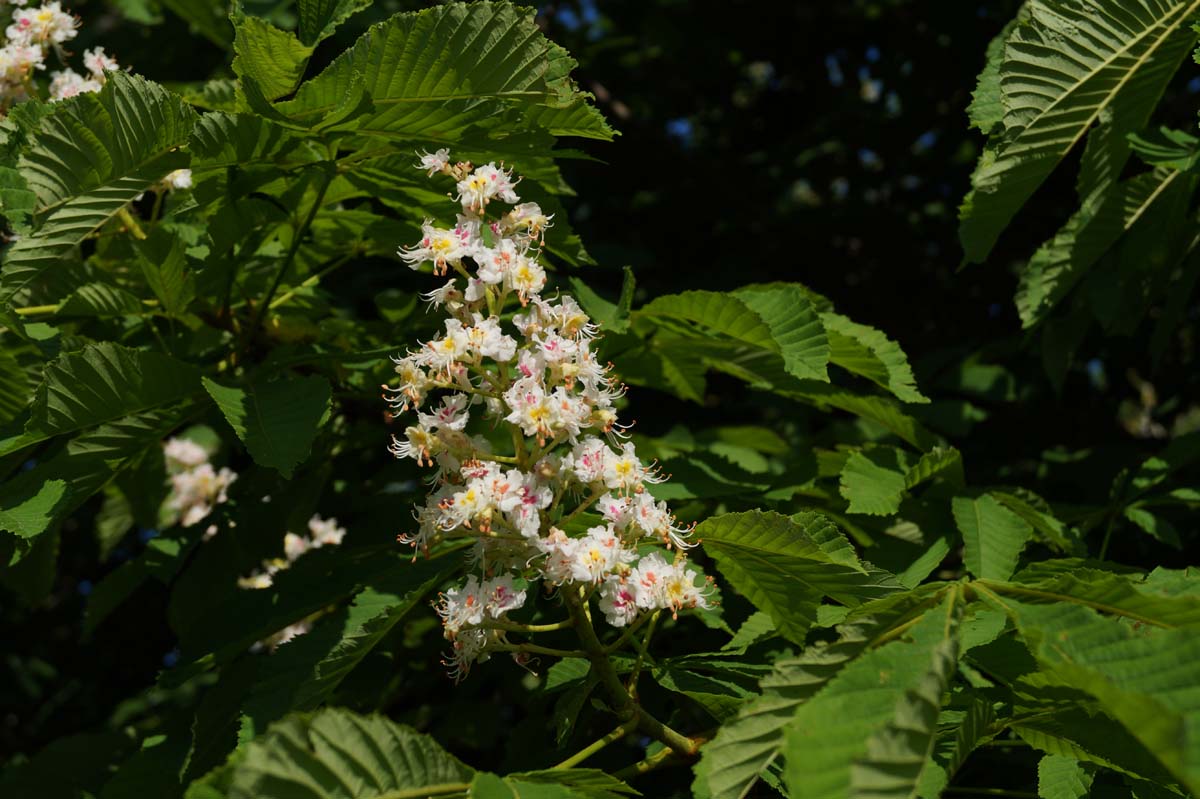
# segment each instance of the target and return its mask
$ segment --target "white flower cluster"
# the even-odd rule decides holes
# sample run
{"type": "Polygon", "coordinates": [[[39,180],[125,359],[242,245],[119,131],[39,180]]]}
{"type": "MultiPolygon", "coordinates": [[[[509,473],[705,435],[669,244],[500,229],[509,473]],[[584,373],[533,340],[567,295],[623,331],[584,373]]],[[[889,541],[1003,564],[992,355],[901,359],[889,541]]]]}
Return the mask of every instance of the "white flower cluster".
{"type": "MultiPolygon", "coordinates": [[[[284,538],[284,557],[264,561],[261,568],[238,580],[239,587],[246,589],[264,589],[273,586],[274,575],[290,566],[307,552],[327,546],[337,546],[341,544],[346,532],[345,528],[339,527],[335,518],[323,519],[315,513],[308,522],[308,536],[287,532],[284,538]]],[[[268,638],[255,644],[254,649],[274,648],[310,631],[314,620],[319,613],[289,625],[268,638]]]]}
{"type": "Polygon", "coordinates": [[[209,515],[215,506],[227,501],[227,490],[238,476],[226,466],[217,471],[209,461],[209,453],[202,446],[188,439],[172,438],[164,443],[164,455],[171,484],[171,491],[167,500],[167,506],[178,515],[179,523],[185,527],[194,525],[209,515]]]}
{"type": "Polygon", "coordinates": [[[45,69],[47,55],[52,49],[65,67],[50,74],[49,99],[60,100],[82,93],[98,91],[104,83],[106,72],[118,69],[118,63],[99,47],[86,51],[83,56],[84,75],[64,65],[66,54],[63,44],[78,35],[79,19],[63,10],[58,0],[53,0],[35,8],[25,7],[25,0],[16,0],[11,24],[5,30],[5,40],[0,50],[0,108],[11,102],[23,100],[36,93],[33,84],[34,72],[45,69]]]}
{"type": "Polygon", "coordinates": [[[395,413],[417,409],[417,422],[393,438],[392,453],[437,468],[429,497],[415,515],[419,529],[398,538],[422,551],[441,539],[475,538],[474,556],[483,573],[441,596],[437,609],[452,647],[451,674],[460,679],[475,661],[486,659],[490,647],[505,648],[506,614],[524,605],[527,581],[542,579],[549,587],[582,586],[599,596],[599,606],[609,624],[625,627],[647,612],[708,606],[707,585],[682,555],[689,529],[680,528],[665,502],[656,502],[645,487],[663,479],[651,465],[642,464],[617,419],[615,404],[624,390],[592,351],[598,328],[571,296],[543,297],[547,276],[537,257],[551,220],[536,203],[520,203],[512,173],[494,164],[452,163],[445,149],[421,156],[417,168],[454,179],[462,212],[449,230],[426,221],[420,243],[398,253],[412,269],[432,263],[434,275],[452,274],[448,283],[423,296],[446,313],[444,332],[394,361],[398,382],[383,389],[395,413]],[[603,521],[580,535],[567,534],[571,522],[594,506],[603,521]],[[512,435],[511,452],[499,453],[482,433],[499,426],[512,435]],[[637,545],[649,538],[678,551],[673,563],[657,551],[638,558],[637,545]],[[499,201],[514,207],[489,217],[489,206],[499,201]],[[522,307],[513,314],[504,311],[512,298],[522,307]]]}
{"type": "Polygon", "coordinates": [[[270,587],[273,583],[273,577],[280,571],[287,568],[306,553],[327,546],[336,546],[340,545],[346,533],[345,528],[339,527],[336,518],[324,519],[315,513],[308,522],[308,536],[300,535],[289,532],[284,537],[284,558],[277,558],[263,562],[262,568],[243,578],[239,578],[239,585],[243,588],[261,589],[270,587]]]}

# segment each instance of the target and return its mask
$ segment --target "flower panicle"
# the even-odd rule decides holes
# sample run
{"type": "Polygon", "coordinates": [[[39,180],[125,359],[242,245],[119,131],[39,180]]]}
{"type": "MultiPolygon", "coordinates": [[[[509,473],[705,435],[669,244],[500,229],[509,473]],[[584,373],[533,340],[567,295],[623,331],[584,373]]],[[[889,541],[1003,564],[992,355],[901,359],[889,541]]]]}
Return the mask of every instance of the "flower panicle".
{"type": "Polygon", "coordinates": [[[445,317],[438,334],[392,359],[397,379],[382,389],[393,415],[416,414],[388,446],[392,455],[435,469],[430,491],[413,515],[416,529],[400,533],[397,541],[423,553],[444,539],[470,539],[476,572],[460,587],[444,592],[435,606],[452,649],[444,662],[457,680],[499,647],[512,651],[500,627],[525,604],[529,586],[540,580],[550,591],[566,585],[592,592],[608,624],[622,628],[647,613],[709,607],[709,585],[684,557],[692,527],[679,525],[665,502],[657,501],[646,488],[665,481],[655,464],[641,461],[616,408],[626,389],[595,353],[600,328],[570,294],[547,292],[547,271],[539,260],[552,217],[516,193],[521,178],[502,165],[453,162],[447,149],[418,153],[417,169],[454,180],[460,212],[451,228],[425,220],[420,241],[397,252],[410,269],[428,268],[447,280],[421,297],[445,317]],[[582,524],[585,512],[599,513],[599,524],[582,524]],[[492,449],[508,437],[513,444],[507,453],[492,449]],[[656,540],[663,548],[646,553],[644,546],[656,540]]]}

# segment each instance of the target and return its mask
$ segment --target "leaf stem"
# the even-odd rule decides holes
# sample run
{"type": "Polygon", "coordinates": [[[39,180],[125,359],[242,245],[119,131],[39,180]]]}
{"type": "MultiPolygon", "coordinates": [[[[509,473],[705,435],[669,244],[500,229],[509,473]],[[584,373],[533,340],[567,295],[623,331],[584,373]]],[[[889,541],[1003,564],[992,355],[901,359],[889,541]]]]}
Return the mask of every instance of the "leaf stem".
{"type": "Polygon", "coordinates": [[[255,315],[246,335],[246,347],[251,344],[263,321],[264,317],[281,282],[295,259],[304,237],[320,209],[336,171],[327,166],[322,171],[322,178],[316,196],[304,219],[294,232],[292,241],[280,267],[277,271],[269,288],[255,311],[255,315]]]}
{"type": "Polygon", "coordinates": [[[625,781],[669,764],[671,757],[675,752],[667,746],[633,765],[614,772],[612,776],[620,780],[625,781]]]}
{"type": "Polygon", "coordinates": [[[429,796],[444,795],[467,792],[470,788],[470,783],[444,783],[412,788],[406,788],[379,794],[378,799],[424,799],[429,796]]]}
{"type": "Polygon", "coordinates": [[[604,736],[585,747],[578,752],[552,767],[554,769],[566,769],[571,768],[582,762],[608,745],[626,736],[637,727],[636,719],[631,719],[604,736]]]}
{"type": "Polygon", "coordinates": [[[271,302],[269,309],[273,310],[289,301],[300,289],[310,287],[317,284],[326,276],[349,261],[352,255],[348,254],[337,259],[324,268],[312,275],[271,302]]]}

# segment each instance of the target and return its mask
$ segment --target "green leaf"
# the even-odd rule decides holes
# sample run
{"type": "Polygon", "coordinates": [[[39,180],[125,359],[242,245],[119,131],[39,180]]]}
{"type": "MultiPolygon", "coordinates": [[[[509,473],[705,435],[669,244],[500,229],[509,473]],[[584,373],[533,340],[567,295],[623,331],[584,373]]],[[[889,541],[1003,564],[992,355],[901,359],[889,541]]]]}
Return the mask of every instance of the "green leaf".
{"type": "Polygon", "coordinates": [[[0,527],[25,538],[39,535],[65,518],[91,496],[101,490],[121,471],[139,460],[146,451],[159,447],[161,439],[180,424],[187,409],[169,408],[127,417],[106,423],[71,440],[58,454],[9,480],[0,489],[0,527]]]}
{"type": "Polygon", "coordinates": [[[1178,550],[1182,550],[1182,544],[1178,532],[1172,524],[1164,518],[1154,514],[1141,507],[1125,507],[1122,512],[1125,518],[1155,539],[1178,550]]]}
{"type": "Polygon", "coordinates": [[[1102,173],[1115,178],[1129,151],[1123,135],[1139,128],[1195,39],[1189,24],[1200,7],[1198,0],[1099,0],[1087,3],[1068,3],[1037,0],[1029,4],[1029,21],[1014,27],[1005,45],[1000,84],[1003,119],[993,124],[993,134],[972,178],[973,187],[960,208],[960,236],[968,262],[981,262],[989,254],[998,236],[1028,198],[1097,121],[1111,128],[1125,148],[1096,145],[1095,159],[1107,161],[1102,173]]]}
{"type": "Polygon", "coordinates": [[[233,44],[233,31],[228,17],[229,5],[221,0],[162,0],[162,4],[189,24],[190,28],[204,36],[222,49],[227,49],[233,44]]]}
{"type": "Polygon", "coordinates": [[[266,100],[274,100],[291,93],[300,82],[312,50],[312,46],[301,43],[292,32],[280,30],[264,19],[253,16],[241,16],[234,21],[235,35],[234,45],[236,56],[232,65],[233,71],[244,81],[253,81],[266,100]]]}
{"type": "Polygon", "coordinates": [[[286,477],[290,477],[295,467],[307,457],[321,425],[329,412],[331,391],[328,381],[320,376],[311,375],[303,377],[286,377],[244,388],[223,386],[207,378],[203,380],[205,388],[257,463],[277,469],[286,477]]]}
{"type": "Polygon", "coordinates": [[[180,237],[161,227],[155,227],[144,240],[137,240],[134,245],[138,256],[138,262],[149,286],[157,298],[163,311],[169,316],[178,318],[183,315],[196,293],[194,278],[187,271],[186,246],[180,237]]]}
{"type": "Polygon", "coordinates": [[[819,316],[827,332],[830,348],[829,361],[855,374],[862,376],[891,392],[897,399],[907,403],[928,403],[929,399],[920,392],[906,356],[900,346],[880,331],[869,326],[856,323],[846,317],[833,313],[824,313],[819,316]]]}
{"type": "Polygon", "coordinates": [[[229,799],[295,799],[300,796],[315,799],[377,799],[445,793],[453,786],[464,792],[476,773],[437,745],[430,737],[376,715],[362,716],[341,709],[328,709],[311,716],[298,714],[281,721],[246,746],[243,755],[227,766],[228,789],[218,794],[229,799]]]}
{"type": "Polygon", "coordinates": [[[1037,605],[1007,599],[999,605],[1008,612],[1042,668],[1060,684],[1093,695],[1105,712],[1120,722],[1156,759],[1191,791],[1200,790],[1200,692],[1196,691],[1195,664],[1200,658],[1200,637],[1187,630],[1155,630],[1151,635],[1134,629],[1119,619],[1104,617],[1087,608],[1062,603],[1037,605]]]}
{"type": "Polygon", "coordinates": [[[807,514],[798,521],[775,513],[756,511],[712,516],[696,528],[696,535],[728,581],[758,608],[770,614],[783,636],[796,643],[803,643],[805,631],[816,621],[817,607],[826,596],[851,606],[901,589],[900,585],[886,574],[839,562],[822,548],[812,534],[830,523],[818,514],[807,514]]]}
{"type": "Polygon", "coordinates": [[[1046,320],[1051,312],[1090,269],[1127,233],[1141,220],[1190,195],[1194,188],[1194,180],[1181,171],[1163,167],[1138,175],[1112,187],[1095,197],[1085,198],[1082,206],[1053,238],[1043,244],[1022,269],[1015,300],[1024,328],[1032,327],[1046,320]]]}
{"type": "Polygon", "coordinates": [[[1127,575],[1072,565],[1069,570],[1052,576],[1029,579],[1018,573],[1016,582],[1008,583],[986,580],[979,583],[999,593],[1015,597],[1026,603],[1068,603],[1087,607],[1103,613],[1121,616],[1142,624],[1172,629],[1200,627],[1200,595],[1185,592],[1173,594],[1157,590],[1157,583],[1141,579],[1135,575],[1127,575]]]}
{"type": "Polygon", "coordinates": [[[765,321],[783,357],[787,371],[796,377],[828,381],[826,366],[831,357],[824,317],[819,317],[804,288],[790,284],[775,284],[763,287],[748,287],[737,290],[734,294],[765,321]]]}
{"type": "Polygon", "coordinates": [[[17,417],[28,406],[32,399],[31,392],[32,387],[25,371],[11,352],[6,349],[0,349],[0,425],[4,425],[17,417]]]}
{"type": "Polygon", "coordinates": [[[62,355],[46,366],[42,382],[37,389],[24,436],[0,446],[0,455],[53,436],[73,432],[168,404],[193,395],[199,388],[199,369],[160,353],[126,348],[110,342],[86,346],[83,350],[62,355]]]}
{"type": "Polygon", "coordinates": [[[711,799],[742,799],[769,766],[778,762],[784,741],[784,731],[799,707],[819,692],[849,663],[879,643],[899,627],[920,616],[936,599],[927,588],[865,604],[855,611],[856,619],[838,627],[838,641],[808,648],[798,656],[777,660],[770,675],[761,681],[762,696],[741,709],[736,719],[721,726],[713,740],[702,747],[693,788],[696,796],[711,799]]]}
{"type": "Polygon", "coordinates": [[[791,794],[813,799],[853,796],[912,796],[932,749],[941,696],[956,664],[961,603],[955,591],[941,605],[922,616],[905,640],[893,641],[864,655],[847,665],[823,690],[798,708],[787,729],[785,749],[785,782],[791,794]]]}
{"type": "Polygon", "coordinates": [[[890,516],[897,512],[906,487],[906,477],[908,465],[903,452],[894,448],[877,447],[872,449],[855,452],[848,457],[840,475],[839,492],[849,503],[848,512],[884,516],[890,516]]]}
{"type": "Polygon", "coordinates": [[[578,91],[568,75],[574,64],[565,51],[545,38],[535,24],[533,9],[518,9],[507,3],[451,4],[397,15],[370,28],[353,46],[316,77],[301,86],[294,99],[277,105],[278,111],[299,124],[311,126],[347,105],[351,90],[359,86],[374,106],[346,124],[361,133],[447,145],[462,143],[468,131],[487,131],[494,149],[504,133],[525,132],[541,118],[550,134],[566,133],[607,140],[614,135],[600,114],[588,104],[588,96],[578,91]],[[565,117],[540,118],[543,109],[573,112],[565,117]],[[570,129],[556,127],[567,120],[570,129]]]}
{"type": "Polygon", "coordinates": [[[1021,551],[1032,535],[1032,527],[987,493],[977,498],[957,497],[952,500],[952,513],[965,545],[964,560],[967,569],[977,577],[1000,580],[1007,580],[1015,570],[1021,551]]]}
{"type": "Polygon", "coordinates": [[[347,18],[361,10],[370,6],[370,0],[298,0],[297,7],[299,22],[299,39],[305,44],[311,46],[333,34],[334,30],[347,18]]]}
{"type": "Polygon", "coordinates": [[[262,665],[245,709],[254,730],[261,731],[288,712],[314,710],[326,701],[349,674],[424,597],[449,576],[454,564],[439,560],[427,560],[403,566],[359,593],[351,604],[316,623],[310,632],[282,647],[262,665]]]}
{"type": "Polygon", "coordinates": [[[187,142],[196,114],[178,97],[161,87],[125,72],[114,72],[99,93],[85,93],[54,104],[53,110],[42,119],[31,144],[21,155],[20,168],[37,200],[33,233],[23,237],[7,251],[0,286],[0,302],[23,298],[39,287],[54,300],[67,293],[53,283],[59,267],[85,237],[171,171],[188,165],[188,155],[179,149],[187,142]]]}
{"type": "MultiPolygon", "coordinates": [[[[957,626],[961,610],[953,600],[945,619],[944,639],[934,647],[925,672],[915,686],[909,689],[897,700],[891,720],[882,728],[875,731],[867,741],[865,755],[853,761],[850,770],[851,794],[856,797],[869,797],[907,799],[916,793],[930,767],[936,741],[943,698],[956,671],[959,646],[957,626]]],[[[929,615],[937,616],[940,609],[934,609],[929,615]]]]}
{"type": "Polygon", "coordinates": [[[1085,769],[1079,761],[1063,755],[1046,755],[1040,761],[1038,767],[1038,795],[1043,799],[1083,799],[1089,795],[1094,777],[1093,773],[1085,769]]]}
{"type": "Polygon", "coordinates": [[[1003,120],[1005,108],[1002,101],[1001,76],[1001,66],[1004,58],[1006,42],[1016,26],[1028,20],[1028,3],[1023,3],[1018,12],[989,43],[986,52],[986,60],[984,68],[978,77],[976,89],[972,93],[972,100],[967,109],[967,113],[971,126],[988,135],[1003,120]]]}
{"type": "Polygon", "coordinates": [[[57,315],[67,317],[75,316],[90,317],[117,317],[141,314],[146,310],[139,299],[123,289],[103,283],[88,283],[76,289],[60,305],[57,315]]]}

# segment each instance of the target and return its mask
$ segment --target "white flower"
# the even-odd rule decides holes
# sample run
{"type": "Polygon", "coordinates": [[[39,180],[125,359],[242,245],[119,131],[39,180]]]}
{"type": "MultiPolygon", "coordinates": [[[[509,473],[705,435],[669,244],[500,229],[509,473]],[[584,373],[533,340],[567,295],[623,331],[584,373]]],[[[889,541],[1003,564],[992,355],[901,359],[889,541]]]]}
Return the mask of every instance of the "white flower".
{"type": "Polygon", "coordinates": [[[315,513],[309,520],[308,525],[312,548],[320,548],[324,546],[336,546],[341,544],[346,533],[346,529],[338,525],[336,518],[323,519],[315,513]]]}
{"type": "Polygon", "coordinates": [[[422,427],[428,430],[452,430],[459,431],[463,430],[470,418],[468,407],[469,399],[466,394],[454,394],[443,397],[442,406],[430,414],[417,414],[422,427]]]}
{"type": "Polygon", "coordinates": [[[102,79],[104,72],[119,70],[119,65],[117,61],[106,54],[103,47],[97,47],[85,51],[83,57],[83,62],[85,67],[92,75],[98,79],[102,79]]]}
{"type": "Polygon", "coordinates": [[[430,177],[436,173],[443,171],[448,167],[449,161],[449,148],[442,148],[433,153],[423,152],[418,153],[419,161],[416,167],[420,169],[425,170],[430,177]]]}
{"type": "Polygon", "coordinates": [[[616,567],[633,559],[634,553],[624,548],[619,538],[609,526],[597,526],[589,529],[586,535],[578,541],[571,566],[571,576],[575,581],[596,583],[600,581],[616,567]]]}
{"type": "Polygon", "coordinates": [[[293,562],[306,553],[310,547],[310,541],[306,538],[290,532],[287,532],[284,538],[284,552],[288,562],[293,562]]]}
{"type": "Polygon", "coordinates": [[[457,198],[462,204],[465,213],[481,214],[492,199],[498,198],[507,203],[518,203],[519,199],[514,190],[515,183],[512,179],[510,172],[497,167],[494,162],[478,167],[469,175],[458,182],[457,187],[459,193],[457,198]]]}
{"type": "Polygon", "coordinates": [[[464,627],[481,625],[486,608],[486,600],[479,579],[471,575],[462,588],[451,588],[440,596],[440,602],[434,607],[442,619],[446,637],[452,640],[464,627]]]}
{"type": "Polygon", "coordinates": [[[24,92],[24,84],[29,78],[34,70],[44,68],[44,51],[40,46],[24,44],[14,41],[0,48],[0,82],[7,85],[3,87],[6,94],[21,97],[24,92]]]}
{"type": "Polygon", "coordinates": [[[164,453],[168,470],[173,471],[193,468],[208,462],[208,452],[201,446],[192,440],[177,438],[169,438],[164,445],[164,453]]]}
{"type": "Polygon", "coordinates": [[[486,610],[488,615],[493,618],[498,618],[504,613],[521,608],[524,604],[527,592],[515,590],[511,576],[504,575],[485,581],[481,588],[486,604],[486,610]]]}
{"type": "Polygon", "coordinates": [[[453,639],[452,648],[448,661],[442,661],[449,669],[450,676],[458,683],[465,678],[469,672],[471,666],[477,661],[481,662],[489,659],[485,649],[487,642],[487,631],[480,629],[465,630],[453,639]]]}
{"type": "Polygon", "coordinates": [[[161,184],[164,188],[178,190],[190,189],[193,185],[192,176],[192,171],[189,169],[179,169],[171,172],[162,179],[161,184]]]}
{"type": "Polygon", "coordinates": [[[551,227],[552,216],[545,215],[538,204],[530,202],[516,205],[503,219],[501,223],[507,233],[523,234],[533,239],[540,239],[543,235],[545,230],[551,227]]]}
{"type": "Polygon", "coordinates": [[[76,17],[62,11],[60,2],[54,0],[35,9],[23,8],[16,10],[13,15],[13,22],[5,31],[10,42],[25,44],[60,44],[75,37],[79,23],[76,17]]]}
{"type": "Polygon", "coordinates": [[[517,344],[513,338],[503,333],[498,319],[494,317],[484,319],[481,314],[474,314],[475,324],[466,330],[470,347],[482,358],[488,358],[500,363],[511,361],[515,355],[517,344]]]}
{"type": "Polygon", "coordinates": [[[619,454],[608,449],[603,468],[603,479],[608,489],[619,489],[625,492],[639,492],[644,483],[660,483],[663,479],[641,464],[636,455],[634,445],[630,442],[625,442],[619,454]]]}
{"type": "Polygon", "coordinates": [[[617,627],[624,627],[633,621],[637,616],[640,610],[636,602],[636,586],[630,583],[623,577],[616,575],[610,575],[605,581],[600,591],[599,598],[599,607],[609,625],[617,627]]]}
{"type": "Polygon", "coordinates": [[[463,258],[471,254],[472,246],[470,231],[461,226],[451,230],[437,228],[427,221],[422,226],[423,236],[418,245],[410,248],[401,248],[397,253],[414,271],[427,261],[434,264],[434,272],[437,276],[446,274],[449,265],[460,265],[463,258]]]}
{"type": "Polygon", "coordinates": [[[86,78],[70,69],[52,72],[49,93],[51,101],[60,101],[83,93],[96,92],[101,89],[101,84],[94,79],[86,78]]]}
{"type": "Polygon", "coordinates": [[[613,454],[603,440],[593,437],[587,437],[574,446],[570,454],[563,459],[563,469],[571,473],[580,483],[587,485],[604,480],[606,467],[613,454]]]}
{"type": "Polygon", "coordinates": [[[238,476],[228,468],[223,468],[217,473],[209,463],[204,463],[193,469],[171,475],[172,493],[168,501],[168,506],[180,513],[180,524],[186,527],[196,524],[210,513],[215,505],[227,502],[227,489],[238,476]]]}

